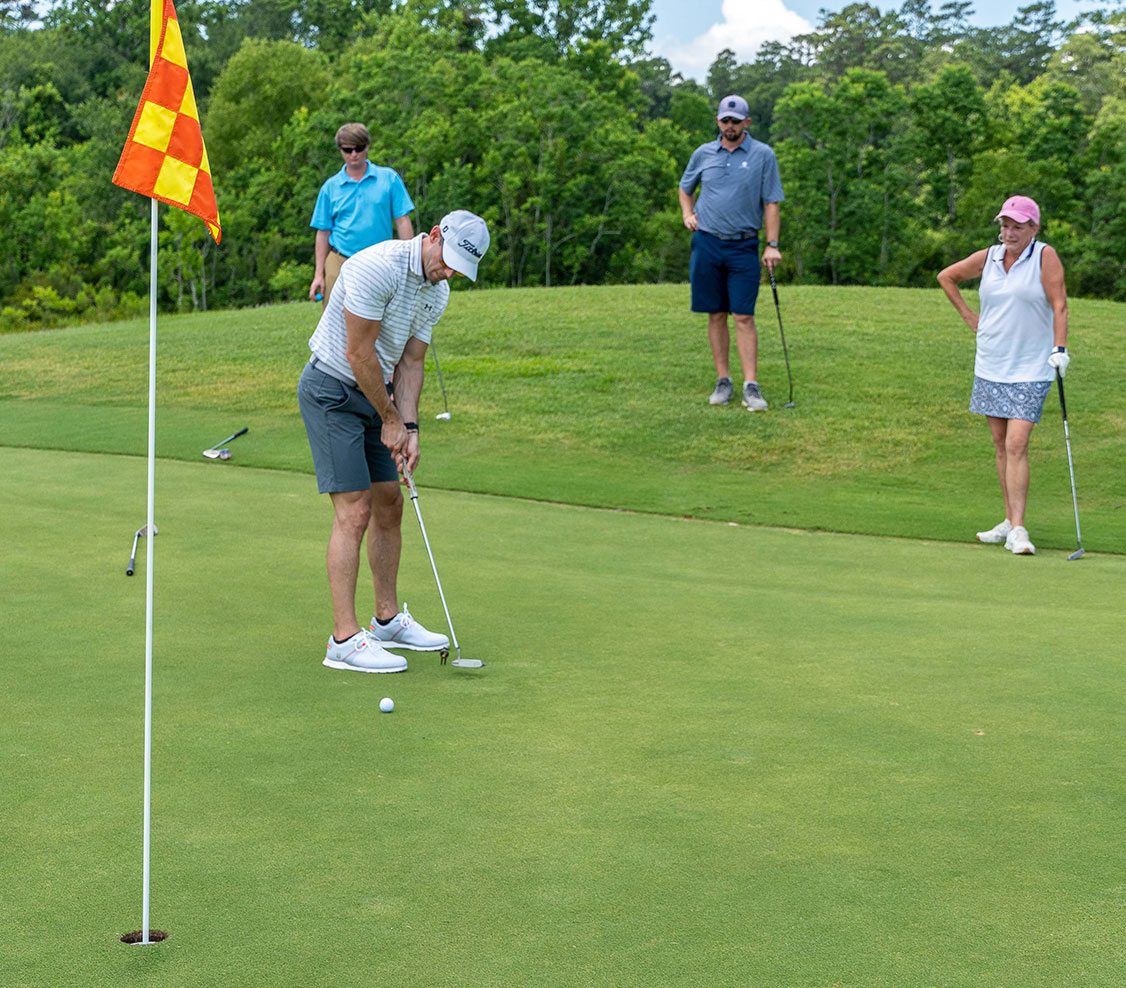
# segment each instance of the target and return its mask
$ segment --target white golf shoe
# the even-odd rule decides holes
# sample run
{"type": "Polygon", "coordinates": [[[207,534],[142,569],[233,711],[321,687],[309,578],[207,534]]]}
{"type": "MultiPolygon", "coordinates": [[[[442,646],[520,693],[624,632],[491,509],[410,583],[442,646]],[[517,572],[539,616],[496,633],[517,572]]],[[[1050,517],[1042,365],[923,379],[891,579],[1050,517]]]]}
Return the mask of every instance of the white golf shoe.
{"type": "Polygon", "coordinates": [[[1006,539],[1005,546],[1010,551],[1015,554],[1024,554],[1035,555],[1035,547],[1031,542],[1027,531],[1024,527],[1018,526],[1012,528],[1006,539]]]}
{"type": "Polygon", "coordinates": [[[407,671],[407,661],[403,657],[387,651],[377,642],[372,640],[368,632],[361,630],[342,643],[335,642],[334,637],[330,636],[323,665],[331,668],[371,673],[392,673],[407,671]]]}
{"type": "Polygon", "coordinates": [[[1005,519],[990,530],[976,533],[977,540],[983,543],[988,543],[992,544],[1005,542],[1009,534],[1012,530],[1012,526],[1009,520],[1005,519]]]}
{"type": "Polygon", "coordinates": [[[420,651],[444,651],[449,649],[450,643],[447,636],[431,632],[418,623],[410,614],[404,602],[403,609],[386,625],[382,625],[373,617],[368,631],[373,640],[384,648],[395,649],[399,648],[420,651]]]}

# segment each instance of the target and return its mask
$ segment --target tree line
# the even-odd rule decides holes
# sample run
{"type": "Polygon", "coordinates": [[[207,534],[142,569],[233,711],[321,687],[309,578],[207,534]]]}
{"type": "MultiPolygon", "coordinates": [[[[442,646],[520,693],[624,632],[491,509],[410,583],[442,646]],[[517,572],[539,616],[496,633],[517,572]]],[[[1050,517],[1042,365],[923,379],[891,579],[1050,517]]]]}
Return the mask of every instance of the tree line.
{"type": "MultiPolygon", "coordinates": [[[[776,149],[785,188],[782,277],[806,283],[929,285],[944,264],[990,242],[998,203],[1016,191],[1037,197],[1046,218],[1044,233],[1065,259],[1071,293],[1126,299],[1126,219],[1119,207],[1126,191],[1126,14],[1112,8],[1063,24],[1050,0],[1023,7],[1008,26],[980,30],[968,24],[972,3],[908,0],[896,11],[858,2],[823,17],[812,33],[762,47],[748,63],[719,51],[704,83],[680,77],[666,61],[646,55],[652,24],[649,0],[182,0],[177,4],[219,204],[224,240],[216,247],[199,221],[174,209],[161,209],[159,305],[165,312],[250,305],[304,297],[312,274],[313,234],[308,224],[318,187],[342,165],[332,137],[342,122],[363,121],[372,133],[371,159],[399,171],[416,204],[415,230],[428,230],[449,208],[468,207],[486,217],[495,236],[478,284],[516,286],[687,280],[689,248],[674,189],[693,147],[715,136],[715,104],[727,92],[744,94],[751,106],[752,134],[776,149]]],[[[7,234],[6,260],[0,268],[0,331],[142,314],[148,291],[148,202],[109,183],[147,74],[148,4],[62,0],[45,11],[21,0],[0,0],[0,223],[7,234]]]]}

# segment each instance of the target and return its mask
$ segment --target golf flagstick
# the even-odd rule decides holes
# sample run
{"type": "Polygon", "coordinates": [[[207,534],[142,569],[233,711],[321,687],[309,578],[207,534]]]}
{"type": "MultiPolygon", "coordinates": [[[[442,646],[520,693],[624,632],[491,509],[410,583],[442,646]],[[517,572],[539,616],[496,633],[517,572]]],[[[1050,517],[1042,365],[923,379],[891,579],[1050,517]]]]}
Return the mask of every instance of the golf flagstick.
{"type": "Polygon", "coordinates": [[[772,290],[777,315],[789,383],[789,401],[782,407],[789,408],[795,407],[793,395],[793,383],[786,341],[785,339],[775,278],[773,269],[768,267],[769,278],[772,290]]]}
{"type": "MultiPolygon", "coordinates": [[[[419,506],[417,492],[412,475],[408,470],[404,469],[403,476],[407,483],[411,500],[419,523],[424,542],[431,564],[450,633],[450,638],[458,655],[450,664],[460,668],[481,668],[484,664],[482,660],[468,659],[462,659],[458,643],[436,566],[419,506]]],[[[441,661],[445,662],[445,652],[441,661]]]]}
{"type": "Polygon", "coordinates": [[[1069,470],[1077,536],[1077,550],[1067,557],[1069,561],[1078,559],[1084,555],[1085,551],[1082,546],[1074,475],[1063,381],[1063,378],[1057,367],[1056,372],[1056,380],[1062,413],[1069,470]]]}

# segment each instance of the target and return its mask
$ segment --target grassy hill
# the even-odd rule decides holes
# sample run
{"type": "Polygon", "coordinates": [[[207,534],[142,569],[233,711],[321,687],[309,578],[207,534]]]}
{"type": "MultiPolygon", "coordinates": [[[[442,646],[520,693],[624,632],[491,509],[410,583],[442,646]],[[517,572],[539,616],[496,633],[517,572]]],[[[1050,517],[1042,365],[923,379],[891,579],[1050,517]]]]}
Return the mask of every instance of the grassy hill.
{"type": "MultiPolygon", "coordinates": [[[[746,523],[960,541],[1001,518],[1000,503],[986,423],[967,412],[974,340],[938,290],[807,287],[779,287],[798,407],[782,410],[789,390],[770,293],[760,296],[760,382],[773,409],[761,415],[706,404],[714,380],[702,317],[689,312],[686,285],[458,291],[434,337],[453,415],[449,422],[434,421],[443,401],[431,363],[423,400],[421,481],[427,486],[746,523]]],[[[158,324],[158,456],[196,461],[202,448],[247,424],[230,464],[312,471],[294,393],[319,307],[301,304],[161,318],[158,324]]],[[[147,418],[147,320],[0,337],[0,445],[144,454],[147,418]]],[[[1073,366],[1066,383],[1084,543],[1096,550],[1126,552],[1126,494],[1122,483],[1124,414],[1115,373],[1126,359],[1126,305],[1075,299],[1071,313],[1073,366]]],[[[1039,546],[1073,547],[1075,536],[1061,418],[1054,390],[1033,439],[1029,528],[1039,546]]]]}

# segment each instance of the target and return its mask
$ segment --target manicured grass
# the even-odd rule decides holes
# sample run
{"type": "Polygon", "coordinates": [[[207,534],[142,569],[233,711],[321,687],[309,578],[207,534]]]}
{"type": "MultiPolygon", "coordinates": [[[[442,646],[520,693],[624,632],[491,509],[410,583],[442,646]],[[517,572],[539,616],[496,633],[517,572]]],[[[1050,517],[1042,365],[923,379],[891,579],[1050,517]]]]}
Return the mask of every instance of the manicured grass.
{"type": "MultiPolygon", "coordinates": [[[[442,397],[431,369],[424,398],[422,481],[436,487],[761,524],[963,541],[1001,518],[992,449],[983,420],[966,412],[972,368],[972,338],[938,290],[780,287],[798,407],[782,411],[788,388],[771,297],[760,298],[761,382],[774,410],[761,416],[705,404],[713,382],[702,317],[689,314],[685,285],[457,292],[435,336],[454,418],[436,423],[442,397]]],[[[161,319],[159,354],[159,455],[195,461],[200,450],[245,424],[252,431],[233,448],[239,464],[306,471],[311,466],[293,395],[318,307],[297,305],[161,319]]],[[[147,325],[136,322],[0,338],[0,443],[76,450],[144,453],[147,325]]],[[[1084,543],[1103,551],[1126,552],[1126,493],[1122,486],[1124,416],[1116,371],[1126,360],[1126,306],[1075,299],[1068,395],[1084,543]]],[[[1054,390],[1033,440],[1029,527],[1038,546],[1074,549],[1075,534],[1062,425],[1054,390]]]]}
{"type": "MultiPolygon", "coordinates": [[[[758,988],[1121,985],[1126,751],[1120,742],[1126,625],[1121,599],[1126,557],[1103,554],[1072,564],[1059,552],[1018,560],[998,547],[802,532],[607,511],[422,488],[421,502],[464,653],[488,662],[479,673],[460,672],[418,655],[404,677],[328,672],[319,663],[329,607],[321,566],[329,513],[307,475],[202,461],[158,463],[154,733],[153,925],[173,934],[161,946],[123,947],[114,937],[139,926],[144,572],[123,576],[133,531],[144,521],[144,462],[140,458],[6,449],[0,491],[6,514],[0,564],[9,577],[0,627],[5,871],[0,983],[6,986],[475,986],[754,986],[758,988]],[[398,703],[392,715],[377,712],[384,694],[398,703]]],[[[441,627],[441,610],[414,521],[408,516],[401,591],[419,618],[441,627]]]]}
{"type": "MultiPolygon", "coordinates": [[[[705,404],[713,382],[701,318],[689,315],[683,286],[458,292],[436,338],[454,418],[436,422],[442,396],[432,375],[424,395],[421,504],[464,653],[488,664],[473,674],[415,655],[406,676],[339,674],[319,665],[330,614],[323,562],[330,506],[316,494],[294,392],[316,310],[306,304],[160,320],[157,492],[152,925],[173,934],[163,945],[126,948],[115,937],[140,926],[145,543],[135,578],[123,575],[133,533],[145,520],[147,326],[142,322],[0,337],[0,501],[4,506],[0,753],[5,763],[0,987],[225,986],[431,988],[730,986],[762,988],[1121,985],[1125,806],[1119,706],[1126,675],[1126,502],[1118,367],[1126,356],[1122,305],[1075,300],[1068,398],[1087,559],[1066,562],[1075,538],[1062,432],[1054,393],[1034,438],[1030,526],[1040,553],[1025,559],[968,540],[999,517],[990,448],[982,422],[965,411],[972,360],[971,339],[937,291],[780,288],[799,407],[784,412],[785,375],[769,296],[760,312],[766,416],[705,404]],[[202,460],[200,450],[246,424],[229,464],[202,460]]],[[[444,626],[429,564],[408,507],[400,594],[427,625],[444,626]]]]}

